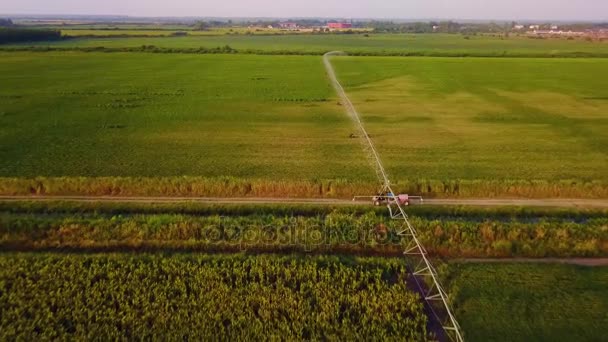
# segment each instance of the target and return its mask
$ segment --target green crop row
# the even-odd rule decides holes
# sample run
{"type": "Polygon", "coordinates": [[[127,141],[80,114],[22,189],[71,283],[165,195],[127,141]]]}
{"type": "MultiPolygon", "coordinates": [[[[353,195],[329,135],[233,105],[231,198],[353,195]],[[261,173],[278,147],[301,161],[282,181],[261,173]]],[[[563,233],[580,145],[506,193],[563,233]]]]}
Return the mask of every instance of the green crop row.
{"type": "Polygon", "coordinates": [[[264,340],[269,339],[292,340],[427,340],[426,318],[420,298],[406,287],[404,266],[399,260],[381,259],[342,259],[335,257],[248,256],[168,255],[100,255],[4,254],[0,256],[0,340],[90,339],[111,340],[212,340],[220,337],[226,340],[264,340]]]}
{"type": "MultiPolygon", "coordinates": [[[[302,252],[377,255],[400,255],[408,241],[398,235],[405,227],[401,221],[391,220],[384,215],[373,211],[360,215],[336,211],[325,215],[311,216],[299,216],[264,214],[241,216],[162,214],[105,215],[97,213],[79,214],[34,214],[0,213],[0,247],[6,250],[66,250],[89,251],[139,250],[170,250],[220,252],[302,252]]],[[[585,257],[608,256],[608,217],[598,217],[582,220],[554,217],[542,217],[531,219],[480,220],[452,217],[437,219],[411,215],[410,221],[417,230],[421,242],[432,256],[453,257],[585,257]]]]}

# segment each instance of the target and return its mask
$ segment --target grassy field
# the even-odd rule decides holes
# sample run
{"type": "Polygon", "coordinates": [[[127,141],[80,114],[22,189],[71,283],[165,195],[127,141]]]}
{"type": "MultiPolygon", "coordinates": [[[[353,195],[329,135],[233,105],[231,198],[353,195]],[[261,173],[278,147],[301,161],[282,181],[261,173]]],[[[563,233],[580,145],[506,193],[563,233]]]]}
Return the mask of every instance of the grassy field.
{"type": "MultiPolygon", "coordinates": [[[[447,34],[365,34],[297,35],[229,35],[223,34],[218,36],[193,36],[174,38],[153,37],[149,38],[138,37],[132,38],[79,38],[53,42],[23,43],[16,46],[88,47],[106,47],[110,48],[131,47],[139,47],[143,45],[151,45],[164,48],[197,48],[201,47],[212,48],[228,45],[239,50],[257,50],[269,52],[289,51],[318,54],[329,51],[340,50],[352,53],[363,53],[378,54],[389,53],[447,54],[492,55],[501,56],[540,55],[544,56],[582,53],[608,55],[608,42],[589,42],[584,40],[546,39],[542,40],[514,36],[506,39],[490,36],[472,36],[467,39],[463,35],[447,34]]],[[[99,31],[97,32],[112,34],[113,31],[99,31]]]]}
{"type": "Polygon", "coordinates": [[[336,103],[334,92],[326,80],[321,60],[317,57],[201,55],[92,54],[67,52],[41,55],[29,53],[2,53],[0,59],[2,82],[0,117],[0,166],[0,177],[62,176],[83,177],[116,176],[180,177],[190,175],[213,177],[239,177],[277,181],[327,179],[369,180],[373,177],[356,139],[350,139],[351,124],[336,103]]]}
{"type": "Polygon", "coordinates": [[[220,336],[228,340],[262,340],[266,339],[309,340],[369,340],[381,337],[392,340],[427,341],[426,318],[418,295],[408,290],[405,281],[405,268],[399,259],[370,259],[329,257],[267,256],[152,255],[110,254],[102,255],[0,254],[0,338],[4,340],[77,339],[131,340],[137,339],[188,340],[210,340],[220,336]]]}
{"type": "Polygon", "coordinates": [[[360,113],[369,133],[375,141],[393,179],[405,179],[409,178],[503,180],[512,179],[573,180],[608,180],[608,115],[608,82],[598,74],[608,74],[608,59],[487,59],[365,57],[340,57],[333,59],[337,74],[360,113]]]}
{"type": "Polygon", "coordinates": [[[599,341],[605,340],[605,328],[608,324],[608,293],[605,289],[608,285],[608,267],[590,268],[560,265],[482,264],[456,264],[451,285],[456,294],[455,298],[456,314],[465,333],[465,340],[472,341],[599,341]]]}
{"type": "MultiPolygon", "coordinates": [[[[357,139],[349,138],[355,129],[344,113],[329,85],[319,56],[185,55],[177,54],[51,52],[44,54],[25,52],[3,52],[0,67],[4,84],[0,114],[0,158],[10,162],[0,165],[0,194],[56,194],[188,196],[258,196],[347,197],[374,192],[377,185],[357,139]]],[[[543,197],[605,197],[607,193],[608,145],[608,106],[605,80],[595,75],[608,72],[606,59],[472,59],[372,57],[333,58],[339,76],[360,112],[388,167],[397,190],[437,197],[483,197],[506,196],[543,197]]]]}

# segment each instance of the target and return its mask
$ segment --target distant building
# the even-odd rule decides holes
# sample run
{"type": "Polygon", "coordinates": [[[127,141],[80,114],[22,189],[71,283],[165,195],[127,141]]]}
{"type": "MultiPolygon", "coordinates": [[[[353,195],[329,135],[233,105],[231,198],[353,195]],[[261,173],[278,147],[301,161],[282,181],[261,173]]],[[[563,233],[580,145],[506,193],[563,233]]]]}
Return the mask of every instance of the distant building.
{"type": "Polygon", "coordinates": [[[513,28],[516,30],[522,30],[526,27],[523,25],[515,25],[513,28]]]}
{"type": "Polygon", "coordinates": [[[348,29],[352,28],[352,23],[340,22],[331,22],[326,26],[331,29],[348,29]]]}
{"type": "Polygon", "coordinates": [[[569,37],[580,36],[585,36],[586,34],[585,32],[575,31],[564,31],[560,30],[556,31],[552,30],[534,30],[536,31],[532,31],[528,32],[528,35],[536,36],[541,37],[554,37],[565,36],[569,37]]]}
{"type": "Polygon", "coordinates": [[[555,30],[554,31],[559,29],[560,28],[556,25],[552,25],[551,28],[551,30],[555,30]]]}
{"type": "Polygon", "coordinates": [[[294,30],[298,29],[298,24],[294,22],[280,22],[279,25],[280,28],[283,29],[294,30]]]}
{"type": "Polygon", "coordinates": [[[529,28],[531,30],[538,30],[540,29],[540,25],[530,25],[529,28]]]}

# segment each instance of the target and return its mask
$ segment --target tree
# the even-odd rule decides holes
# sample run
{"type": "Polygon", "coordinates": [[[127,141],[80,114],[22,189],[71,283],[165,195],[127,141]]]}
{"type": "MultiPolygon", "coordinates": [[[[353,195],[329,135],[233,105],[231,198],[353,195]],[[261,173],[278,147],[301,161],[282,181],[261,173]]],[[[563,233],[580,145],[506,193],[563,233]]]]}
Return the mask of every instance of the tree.
{"type": "Polygon", "coordinates": [[[199,21],[195,24],[194,25],[194,30],[197,31],[208,31],[211,26],[207,23],[203,21],[199,21]]]}
{"type": "Polygon", "coordinates": [[[4,19],[0,18],[0,27],[11,27],[15,26],[11,19],[4,19]]]}

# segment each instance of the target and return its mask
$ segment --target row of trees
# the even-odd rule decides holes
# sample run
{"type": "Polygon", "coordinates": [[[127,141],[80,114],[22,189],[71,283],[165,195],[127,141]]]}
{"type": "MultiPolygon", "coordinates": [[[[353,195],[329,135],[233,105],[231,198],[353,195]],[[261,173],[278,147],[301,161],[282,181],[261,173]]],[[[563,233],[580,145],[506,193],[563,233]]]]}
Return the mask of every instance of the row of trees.
{"type": "Polygon", "coordinates": [[[6,28],[0,28],[0,44],[7,43],[25,42],[58,40],[62,38],[60,30],[40,29],[8,28],[6,28]]]}
{"type": "Polygon", "coordinates": [[[10,19],[8,19],[0,18],[0,27],[11,27],[15,26],[12,20],[10,19]]]}

